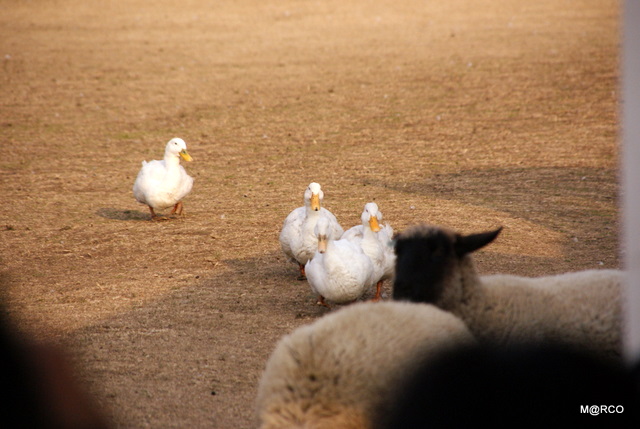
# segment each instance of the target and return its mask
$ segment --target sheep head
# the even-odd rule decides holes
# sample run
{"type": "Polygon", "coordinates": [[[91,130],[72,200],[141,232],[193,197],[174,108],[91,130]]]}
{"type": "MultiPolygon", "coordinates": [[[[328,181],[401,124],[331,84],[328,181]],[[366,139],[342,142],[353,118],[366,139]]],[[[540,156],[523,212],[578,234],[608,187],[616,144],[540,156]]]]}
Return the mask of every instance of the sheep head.
{"type": "Polygon", "coordinates": [[[492,231],[477,234],[463,235],[438,227],[423,224],[410,228],[398,235],[395,247],[397,257],[393,293],[393,299],[436,304],[446,309],[448,303],[460,302],[463,298],[462,281],[462,268],[465,263],[470,261],[468,255],[492,242],[500,232],[502,228],[492,231]]]}

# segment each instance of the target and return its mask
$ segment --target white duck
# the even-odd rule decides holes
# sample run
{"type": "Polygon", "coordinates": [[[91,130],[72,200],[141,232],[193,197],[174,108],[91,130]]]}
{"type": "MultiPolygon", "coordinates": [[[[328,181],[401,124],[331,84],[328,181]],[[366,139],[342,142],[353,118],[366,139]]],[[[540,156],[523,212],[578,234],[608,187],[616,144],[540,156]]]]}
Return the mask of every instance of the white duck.
{"type": "Polygon", "coordinates": [[[389,279],[393,276],[396,258],[392,242],[394,230],[388,223],[381,227],[380,224],[383,216],[375,202],[365,204],[361,217],[362,225],[358,225],[351,228],[344,233],[342,237],[359,245],[367,256],[371,259],[374,271],[374,283],[376,283],[376,292],[373,300],[378,301],[381,295],[382,287],[384,280],[389,279]]]}
{"type": "Polygon", "coordinates": [[[346,239],[334,240],[330,239],[330,232],[331,226],[329,220],[325,217],[321,217],[317,222],[314,229],[317,239],[317,251],[313,257],[306,265],[306,275],[312,290],[319,295],[318,303],[328,307],[325,299],[338,303],[346,303],[354,301],[363,296],[372,284],[374,272],[372,263],[370,259],[357,244],[346,239]]]}
{"type": "Polygon", "coordinates": [[[167,143],[163,160],[142,161],[142,167],[138,174],[133,186],[133,194],[137,201],[148,206],[153,220],[164,219],[155,213],[156,209],[164,209],[174,206],[170,214],[182,214],[183,206],[182,199],[191,191],[193,184],[193,178],[189,176],[180,164],[180,157],[187,161],[192,161],[192,157],[187,152],[186,143],[181,138],[173,138],[167,143]]]}
{"type": "Polygon", "coordinates": [[[335,216],[328,210],[321,206],[324,196],[321,186],[313,181],[304,192],[304,206],[294,209],[286,218],[279,236],[281,247],[286,256],[293,261],[299,263],[300,275],[299,280],[306,280],[305,265],[313,256],[317,249],[317,238],[314,232],[315,225],[320,217],[328,218],[329,226],[328,234],[330,239],[339,239],[343,233],[343,229],[338,222],[335,216]]]}

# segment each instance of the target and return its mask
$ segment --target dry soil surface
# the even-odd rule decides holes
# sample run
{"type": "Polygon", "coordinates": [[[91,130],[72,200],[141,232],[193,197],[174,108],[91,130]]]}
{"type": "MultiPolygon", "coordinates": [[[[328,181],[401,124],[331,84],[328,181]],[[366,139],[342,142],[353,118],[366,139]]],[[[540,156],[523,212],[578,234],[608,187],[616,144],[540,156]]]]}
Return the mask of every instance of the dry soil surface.
{"type": "Polygon", "coordinates": [[[324,204],[346,228],[357,224],[364,202],[375,201],[396,231],[419,222],[436,223],[470,233],[505,226],[499,240],[476,255],[480,271],[538,275],[590,268],[619,267],[617,144],[619,5],[613,0],[511,0],[447,1],[401,0],[157,1],[3,0],[0,18],[0,183],[4,195],[0,223],[0,262],[8,280],[3,294],[11,316],[24,334],[65,346],[79,375],[115,427],[180,427],[253,428],[253,401],[263,365],[280,336],[331,311],[317,306],[307,283],[296,280],[296,267],[282,256],[277,237],[286,214],[302,204],[302,191],[313,180],[325,190],[324,204]],[[196,181],[182,219],[151,223],[148,210],[133,199],[131,188],[142,160],[161,159],[166,141],[175,136],[184,138],[195,161],[185,166],[196,181]]]}

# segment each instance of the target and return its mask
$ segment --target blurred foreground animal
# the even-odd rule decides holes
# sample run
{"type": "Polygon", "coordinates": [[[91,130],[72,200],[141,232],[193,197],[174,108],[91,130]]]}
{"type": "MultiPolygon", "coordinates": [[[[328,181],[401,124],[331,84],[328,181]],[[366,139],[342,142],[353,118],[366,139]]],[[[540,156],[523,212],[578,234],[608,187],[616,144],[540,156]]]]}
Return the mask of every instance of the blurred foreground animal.
{"type": "Polygon", "coordinates": [[[599,359],[590,354],[562,344],[533,344],[525,343],[506,346],[488,344],[465,346],[447,352],[427,363],[397,386],[390,412],[377,420],[375,429],[434,429],[479,427],[533,429],[561,425],[567,427],[592,428],[640,428],[639,367],[627,368],[621,364],[599,359]]]}
{"type": "MultiPolygon", "coordinates": [[[[109,425],[104,415],[85,387],[79,381],[69,358],[59,346],[33,340],[20,332],[8,318],[6,309],[0,295],[0,388],[0,427],[56,429],[107,429],[109,425]]],[[[5,276],[0,273],[0,291],[5,292],[5,276]]]]}
{"type": "Polygon", "coordinates": [[[308,325],[300,327],[280,340],[269,359],[259,384],[257,398],[257,412],[260,429],[291,428],[338,429],[371,428],[376,420],[389,411],[394,386],[411,374],[413,370],[454,345],[474,343],[474,339],[462,321],[450,314],[430,305],[394,302],[357,303],[328,314],[308,325]]]}

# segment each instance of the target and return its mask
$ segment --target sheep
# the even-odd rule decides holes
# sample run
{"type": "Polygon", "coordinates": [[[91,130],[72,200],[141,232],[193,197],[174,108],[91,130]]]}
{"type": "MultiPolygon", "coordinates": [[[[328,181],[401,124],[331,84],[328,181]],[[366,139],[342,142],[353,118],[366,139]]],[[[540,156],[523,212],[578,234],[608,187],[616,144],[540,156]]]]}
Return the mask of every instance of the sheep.
{"type": "Polygon", "coordinates": [[[410,374],[412,369],[433,358],[441,352],[459,344],[471,344],[475,341],[463,322],[456,317],[431,305],[402,302],[367,302],[353,304],[330,313],[311,324],[300,327],[280,340],[267,362],[258,387],[256,407],[260,429],[290,428],[339,429],[371,428],[375,420],[386,413],[396,386],[410,374]]]}
{"type": "Polygon", "coordinates": [[[376,422],[375,429],[467,428],[485,425],[515,428],[538,428],[550,426],[550,422],[561,422],[564,427],[594,428],[611,427],[640,428],[640,391],[637,380],[639,367],[628,367],[622,362],[615,363],[601,360],[591,354],[562,345],[552,344],[521,344],[502,347],[484,343],[477,345],[458,347],[441,355],[413,373],[405,382],[398,386],[389,414],[376,422]],[[578,410],[579,404],[623,404],[609,422],[586,419],[578,410]]]}
{"type": "Polygon", "coordinates": [[[624,273],[618,270],[592,270],[535,278],[506,275],[479,276],[474,266],[470,253],[487,245],[497,237],[502,229],[478,234],[462,235],[446,229],[422,224],[408,229],[397,237],[395,249],[397,258],[393,292],[393,299],[433,304],[460,317],[479,341],[489,341],[501,345],[523,342],[560,342],[579,347],[609,358],[618,359],[621,353],[621,309],[620,296],[624,273]]]}

